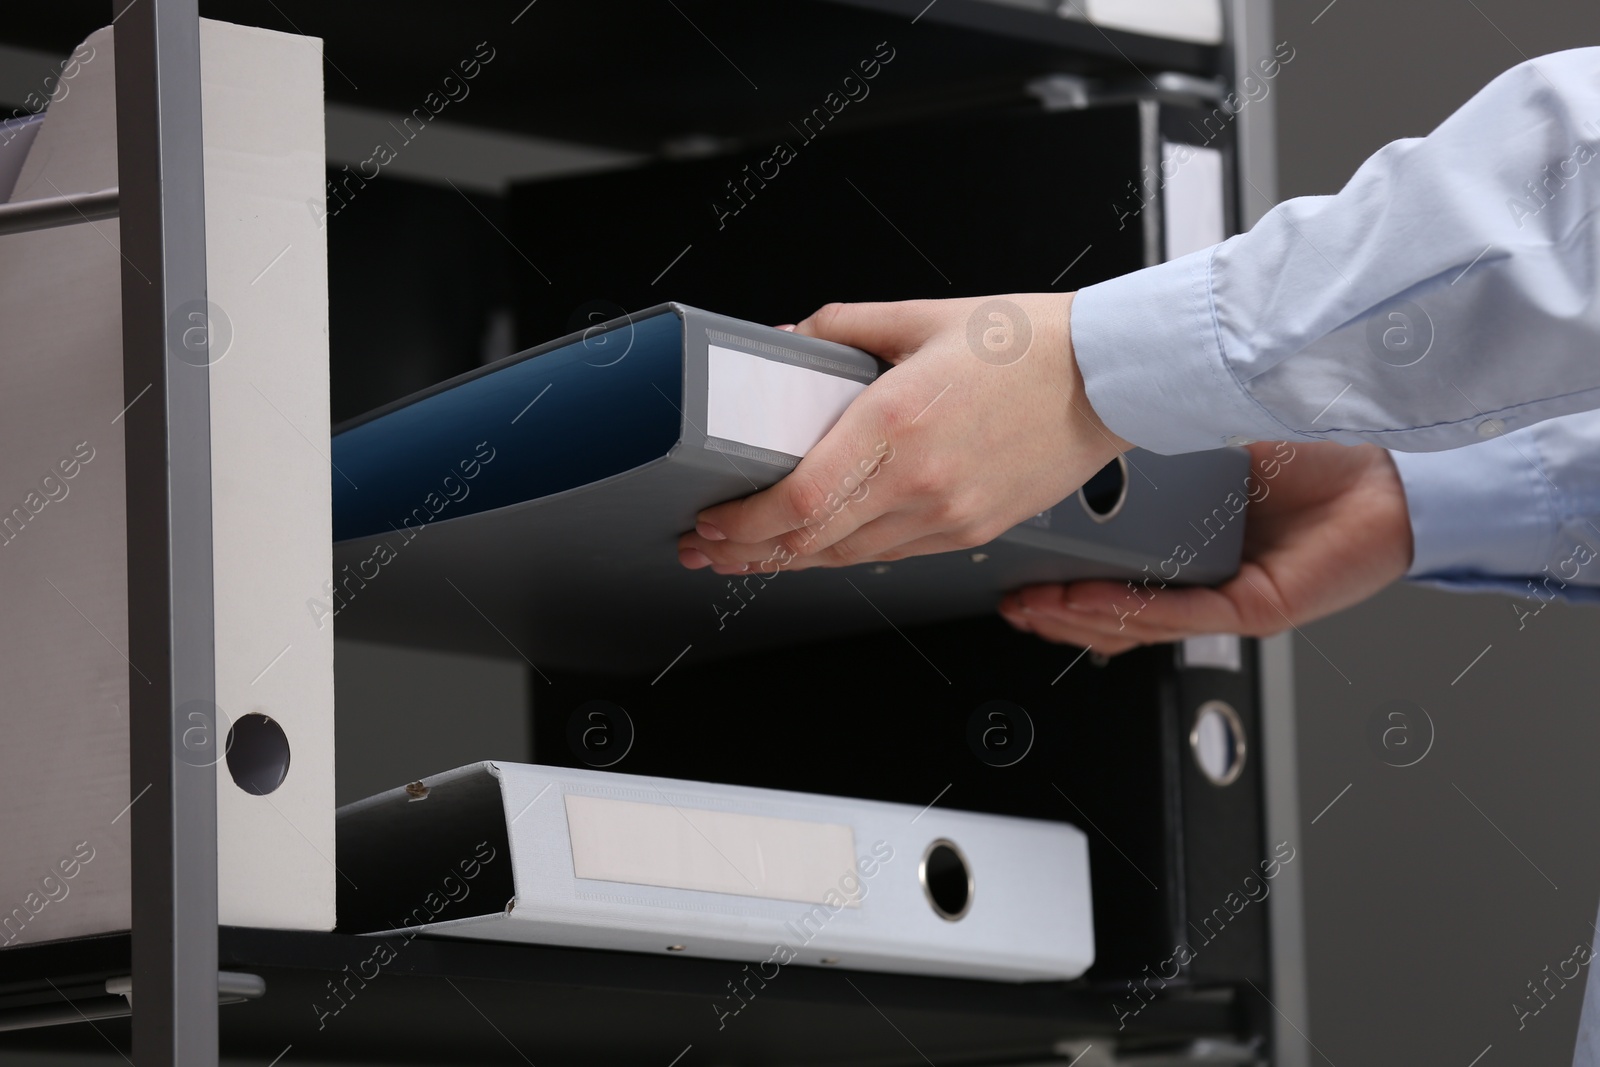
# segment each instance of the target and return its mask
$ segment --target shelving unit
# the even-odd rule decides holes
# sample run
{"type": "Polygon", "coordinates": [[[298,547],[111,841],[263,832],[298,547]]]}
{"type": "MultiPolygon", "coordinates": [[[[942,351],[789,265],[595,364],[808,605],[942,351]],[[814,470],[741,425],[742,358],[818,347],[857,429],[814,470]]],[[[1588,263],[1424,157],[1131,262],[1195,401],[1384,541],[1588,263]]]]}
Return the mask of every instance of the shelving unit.
{"type": "MultiPolygon", "coordinates": [[[[405,0],[375,8],[294,0],[117,0],[115,10],[92,15],[56,4],[0,29],[6,44],[65,54],[91,29],[116,18],[125,380],[159,384],[126,418],[131,658],[144,665],[152,685],[135,689],[130,716],[134,780],[154,783],[132,812],[133,932],[0,951],[0,1049],[105,1052],[105,1039],[132,1050],[138,1067],[212,1067],[222,1053],[269,1062],[293,1044],[296,1057],[374,1062],[855,1063],[989,1063],[1071,1059],[1087,1042],[1119,1038],[1125,1055],[1176,1056],[1199,1038],[1287,1067],[1306,1064],[1298,870],[1286,871],[1270,899],[1270,987],[1214,986],[1156,998],[1122,1034],[1115,1005],[1129,991],[1093,981],[1020,985],[786,967],[742,1016],[719,1024],[711,1005],[738,966],[716,961],[418,938],[331,1014],[330,988],[372,953],[371,938],[217,927],[215,776],[179,758],[183,702],[213,697],[207,376],[168,358],[176,308],[206,296],[197,17],[204,16],[324,37],[328,99],[344,105],[402,112],[460,46],[505,40],[504,59],[486,68],[466,123],[499,133],[662,155],[762,142],[782,116],[812,107],[819,71],[850,70],[859,40],[916,40],[916,50],[874,89],[876,105],[859,127],[1028,100],[1030,81],[1062,74],[1117,88],[1178,84],[1220,98],[1235,72],[1272,53],[1267,0],[1228,0],[1226,44],[1208,47],[1107,30],[1036,7],[990,0],[702,0],[596,8],[553,0],[450,6],[405,0]],[[218,971],[263,977],[267,994],[218,1008],[218,971]],[[138,1001],[130,1022],[104,981],[131,974],[138,1001]],[[96,1017],[101,1036],[72,1020],[96,1017]]],[[[1244,683],[1258,714],[1266,842],[1294,838],[1298,825],[1287,643],[1271,640],[1245,655],[1254,672],[1244,683]]],[[[1248,226],[1274,197],[1271,97],[1234,118],[1237,216],[1248,226]]],[[[384,380],[354,401],[367,408],[408,390],[384,380]]]]}

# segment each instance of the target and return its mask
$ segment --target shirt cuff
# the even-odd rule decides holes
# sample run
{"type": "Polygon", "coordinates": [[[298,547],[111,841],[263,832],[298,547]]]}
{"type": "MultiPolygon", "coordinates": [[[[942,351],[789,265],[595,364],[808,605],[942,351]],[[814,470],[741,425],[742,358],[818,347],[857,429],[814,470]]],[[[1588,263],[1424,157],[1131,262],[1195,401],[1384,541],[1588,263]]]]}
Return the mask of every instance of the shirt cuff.
{"type": "Polygon", "coordinates": [[[1447,452],[1390,452],[1402,481],[1412,528],[1414,551],[1407,578],[1441,581],[1458,587],[1493,588],[1511,578],[1518,589],[1553,561],[1558,518],[1554,492],[1527,456],[1530,440],[1519,449],[1513,435],[1447,452]]]}
{"type": "Polygon", "coordinates": [[[1258,440],[1314,440],[1281,424],[1244,389],[1223,357],[1215,318],[1211,282],[1213,247],[1079,290],[1071,306],[1070,334],[1088,399],[1106,426],[1119,436],[1149,451],[1165,454],[1199,451],[1258,440]]]}

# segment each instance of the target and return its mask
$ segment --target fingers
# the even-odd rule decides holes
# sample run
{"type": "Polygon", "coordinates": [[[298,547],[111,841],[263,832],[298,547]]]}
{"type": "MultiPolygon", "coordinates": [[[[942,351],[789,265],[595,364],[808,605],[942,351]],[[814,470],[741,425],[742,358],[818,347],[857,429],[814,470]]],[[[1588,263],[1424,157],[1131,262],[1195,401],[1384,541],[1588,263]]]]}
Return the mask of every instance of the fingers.
{"type": "Polygon", "coordinates": [[[1160,632],[1130,625],[1120,630],[1115,623],[1108,625],[1099,620],[1068,619],[1035,612],[1019,616],[1002,614],[1014,627],[1055,643],[1067,643],[1091,648],[1105,655],[1114,655],[1142,645],[1164,643],[1181,640],[1184,635],[1160,632]]]}
{"type": "Polygon", "coordinates": [[[1055,615],[1045,611],[1025,610],[1018,604],[1016,596],[1012,594],[1005,598],[1000,607],[1000,614],[1014,628],[1053,643],[1074,645],[1104,655],[1114,655],[1136,647],[1141,643],[1139,639],[1127,633],[1109,632],[1103,623],[1086,615],[1055,615]]]}
{"type": "Polygon", "coordinates": [[[888,503],[876,480],[895,453],[885,437],[875,432],[869,406],[861,403],[870,390],[849,407],[841,419],[788,476],[775,485],[751,496],[707,509],[697,517],[696,531],[679,538],[680,559],[693,568],[697,561],[684,553],[698,552],[714,564],[734,565],[775,559],[781,567],[824,550],[883,514],[888,503]]]}
{"type": "Polygon", "coordinates": [[[1240,584],[1237,578],[1218,588],[1185,588],[1168,585],[1155,578],[1132,582],[1094,581],[1075,583],[1067,586],[1035,587],[1019,591],[1019,605],[1060,617],[1089,617],[1119,632],[1149,633],[1159,639],[1203,633],[1242,632],[1243,621],[1236,600],[1240,584]]]}
{"type": "MultiPolygon", "coordinates": [[[[679,539],[680,558],[686,566],[733,566],[776,558],[782,566],[829,548],[883,514],[887,508],[883,492],[874,493],[869,484],[894,454],[885,430],[883,379],[858,396],[839,420],[788,476],[771,488],[745,498],[713,507],[697,516],[696,532],[679,539]]],[[[935,321],[915,302],[830,304],[791,328],[794,332],[859,347],[892,362],[916,350],[931,334],[935,321]]]]}
{"type": "Polygon", "coordinates": [[[1144,644],[1177,640],[1184,635],[1165,628],[1142,622],[1138,614],[1124,607],[1114,610],[1104,605],[1067,607],[1062,586],[1029,588],[1027,598],[1013,593],[1001,603],[1000,614],[1014,627],[1051,641],[1077,644],[1110,655],[1144,644]]]}
{"type": "Polygon", "coordinates": [[[873,561],[893,561],[911,556],[952,551],[962,546],[949,535],[922,535],[928,524],[926,518],[915,513],[903,512],[886,515],[871,522],[820,552],[797,560],[790,569],[805,569],[815,566],[844,566],[873,561]]]}
{"type": "Polygon", "coordinates": [[[1241,633],[1259,637],[1290,625],[1275,610],[1265,578],[1250,564],[1235,579],[1217,588],[1181,588],[1162,585],[1157,579],[1142,583],[1099,581],[1028,587],[1007,596],[1000,606],[1001,615],[1013,626],[1052,641],[1083,645],[1110,656],[1143,644],[1170,642],[1205,633],[1241,633]]]}
{"type": "Polygon", "coordinates": [[[1008,616],[1008,621],[1016,628],[1051,643],[1076,646],[1104,656],[1114,656],[1138,647],[1141,642],[1127,637],[1112,637],[1066,625],[1059,625],[1046,620],[1032,619],[1026,624],[1011,620],[1008,616]]]}
{"type": "Polygon", "coordinates": [[[825,306],[794,326],[794,332],[857,347],[890,362],[895,362],[919,348],[931,335],[935,325],[933,316],[927,313],[921,300],[884,303],[832,303],[825,306]]]}

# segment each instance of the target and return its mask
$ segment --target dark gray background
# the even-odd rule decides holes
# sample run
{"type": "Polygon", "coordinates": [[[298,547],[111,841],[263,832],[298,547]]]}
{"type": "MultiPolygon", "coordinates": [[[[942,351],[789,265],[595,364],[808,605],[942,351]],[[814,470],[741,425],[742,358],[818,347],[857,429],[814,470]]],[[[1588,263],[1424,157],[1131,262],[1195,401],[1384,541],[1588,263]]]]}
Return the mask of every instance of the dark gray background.
{"type": "MultiPolygon", "coordinates": [[[[1305,630],[1294,639],[1307,891],[1308,958],[1313,1062],[1370,1067],[1429,1064],[1491,1067],[1570,1063],[1582,989],[1574,982],[1520,1030],[1513,1005],[1547,964],[1554,970],[1579,941],[1590,941],[1600,887],[1600,780],[1593,769],[1600,746],[1599,610],[1554,604],[1519,628],[1511,599],[1401,587],[1305,630]],[[1437,743],[1421,763],[1401,770],[1381,763],[1366,740],[1367,719],[1389,699],[1408,699],[1428,709],[1437,743]],[[1489,645],[1489,651],[1453,686],[1452,681],[1489,645]]],[[[1600,4],[1482,0],[1276,0],[1276,39],[1292,43],[1297,54],[1276,81],[1281,197],[1335,192],[1367,155],[1395,137],[1423,135],[1496,74],[1527,57],[1600,42],[1600,4]]]]}

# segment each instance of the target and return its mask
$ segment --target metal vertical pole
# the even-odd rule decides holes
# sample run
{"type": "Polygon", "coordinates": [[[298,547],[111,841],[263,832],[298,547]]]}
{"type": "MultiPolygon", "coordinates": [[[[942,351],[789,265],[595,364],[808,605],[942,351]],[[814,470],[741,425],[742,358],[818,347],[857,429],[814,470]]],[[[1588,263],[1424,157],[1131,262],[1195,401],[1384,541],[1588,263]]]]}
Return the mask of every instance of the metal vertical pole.
{"type": "MultiPolygon", "coordinates": [[[[1267,848],[1285,840],[1304,855],[1299,808],[1298,750],[1296,740],[1292,648],[1289,634],[1260,641],[1259,675],[1267,848]]],[[[1310,1027],[1305,945],[1303,861],[1283,867],[1268,904],[1271,953],[1270,997],[1275,1013],[1270,1063],[1277,1067],[1308,1067],[1312,1055],[1304,1034],[1310,1027]]],[[[1236,128],[1239,230],[1248,230],[1277,203],[1276,88],[1274,84],[1264,96],[1250,101],[1239,113],[1236,128]]],[[[1229,0],[1227,9],[1230,79],[1236,91],[1245,74],[1263,80],[1261,64],[1275,53],[1271,0],[1229,0]]]]}
{"type": "Polygon", "coordinates": [[[115,43],[119,182],[121,194],[122,301],[130,660],[143,672],[131,678],[130,734],[132,873],[133,1050],[137,1067],[214,1067],[218,1057],[216,766],[221,743],[215,706],[208,348],[198,0],[116,0],[115,43]]]}
{"type": "MultiPolygon", "coordinates": [[[[1238,172],[1240,176],[1239,230],[1247,230],[1277,202],[1276,113],[1276,84],[1265,95],[1250,102],[1239,112],[1236,124],[1238,172]]],[[[1263,80],[1260,62],[1273,58],[1274,46],[1271,0],[1230,0],[1227,10],[1229,52],[1232,60],[1230,78],[1234,90],[1245,74],[1253,74],[1258,82],[1263,80]]]]}
{"type": "Polygon", "coordinates": [[[1276,1012],[1272,1067],[1310,1067],[1313,1058],[1305,1034],[1310,1031],[1304,908],[1305,847],[1300,816],[1298,758],[1293,675],[1292,634],[1285,633],[1261,640],[1259,662],[1267,848],[1287,840],[1296,850],[1301,862],[1283,865],[1268,902],[1271,955],[1271,997],[1276,1012]]]}

